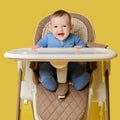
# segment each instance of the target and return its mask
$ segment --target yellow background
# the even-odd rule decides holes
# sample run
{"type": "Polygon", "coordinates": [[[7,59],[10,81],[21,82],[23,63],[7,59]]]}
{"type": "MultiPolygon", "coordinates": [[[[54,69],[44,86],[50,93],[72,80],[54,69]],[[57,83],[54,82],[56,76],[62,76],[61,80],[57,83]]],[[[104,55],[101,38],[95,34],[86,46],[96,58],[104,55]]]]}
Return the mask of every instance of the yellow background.
{"type": "MultiPolygon", "coordinates": [[[[17,87],[18,81],[17,64],[15,61],[9,60],[3,57],[3,54],[7,51],[11,49],[25,47],[29,47],[33,45],[33,40],[36,27],[41,19],[51,13],[59,9],[63,9],[70,12],[80,13],[88,17],[92,23],[95,30],[96,36],[96,42],[108,44],[109,46],[119,54],[120,52],[120,47],[119,43],[120,39],[120,12],[119,14],[120,9],[119,0],[0,0],[0,120],[15,120],[17,95],[17,87]]],[[[113,59],[111,63],[110,86],[110,92],[111,114],[111,120],[120,120],[120,93],[119,95],[120,87],[120,60],[119,55],[117,58],[113,59]]],[[[25,113],[29,117],[25,116],[24,120],[32,120],[29,115],[29,109],[26,109],[25,113]]]]}

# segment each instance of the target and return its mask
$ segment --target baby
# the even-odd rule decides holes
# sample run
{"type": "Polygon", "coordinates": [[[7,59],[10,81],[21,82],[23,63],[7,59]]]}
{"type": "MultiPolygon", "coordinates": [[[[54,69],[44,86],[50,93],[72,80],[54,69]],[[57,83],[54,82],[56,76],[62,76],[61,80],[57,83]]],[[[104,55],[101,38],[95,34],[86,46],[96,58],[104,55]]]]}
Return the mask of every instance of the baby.
{"type": "MultiPolygon", "coordinates": [[[[50,24],[48,30],[49,28],[50,33],[47,33],[43,38],[38,41],[36,45],[32,47],[32,49],[36,49],[41,47],[46,48],[69,48],[74,47],[75,49],[79,49],[85,47],[86,47],[86,45],[84,41],[83,41],[77,36],[71,33],[71,31],[73,28],[74,27],[71,22],[71,17],[69,13],[63,10],[58,10],[51,15],[50,24]]],[[[84,65],[78,62],[69,62],[68,64],[67,79],[72,82],[73,86],[78,90],[81,90],[89,83],[90,77],[89,73],[85,71],[86,64],[84,64],[84,65]]],[[[51,91],[55,91],[57,88],[57,79],[56,68],[55,68],[48,62],[40,62],[39,65],[39,71],[40,81],[43,86],[47,89],[51,91]]]]}

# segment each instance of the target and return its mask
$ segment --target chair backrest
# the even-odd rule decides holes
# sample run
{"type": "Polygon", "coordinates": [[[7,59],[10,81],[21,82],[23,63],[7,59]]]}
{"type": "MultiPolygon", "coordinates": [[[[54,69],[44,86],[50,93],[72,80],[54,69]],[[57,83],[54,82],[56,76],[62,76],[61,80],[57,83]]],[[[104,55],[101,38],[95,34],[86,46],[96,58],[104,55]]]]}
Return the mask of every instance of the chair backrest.
{"type": "MultiPolygon", "coordinates": [[[[86,42],[94,42],[95,40],[95,35],[94,30],[90,22],[85,16],[78,14],[74,13],[70,13],[72,19],[72,23],[74,26],[74,28],[71,32],[79,36],[81,39],[82,40],[86,42]]],[[[50,23],[50,19],[51,15],[49,15],[43,19],[39,24],[36,30],[34,41],[35,45],[38,41],[39,40],[45,35],[45,34],[49,32],[48,30],[48,26],[50,23]]]]}

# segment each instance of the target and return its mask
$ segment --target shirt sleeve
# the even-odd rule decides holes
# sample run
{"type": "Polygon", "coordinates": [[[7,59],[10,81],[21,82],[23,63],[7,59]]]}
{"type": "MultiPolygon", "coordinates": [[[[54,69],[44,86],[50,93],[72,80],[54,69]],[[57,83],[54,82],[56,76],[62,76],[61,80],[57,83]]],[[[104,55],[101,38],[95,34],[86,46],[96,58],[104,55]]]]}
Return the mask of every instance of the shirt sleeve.
{"type": "Polygon", "coordinates": [[[77,36],[75,38],[75,45],[78,46],[86,47],[86,43],[77,36]]]}
{"type": "Polygon", "coordinates": [[[44,48],[48,46],[47,44],[48,42],[47,43],[48,39],[48,35],[45,35],[43,38],[38,41],[36,45],[41,47],[45,47],[44,48]]]}

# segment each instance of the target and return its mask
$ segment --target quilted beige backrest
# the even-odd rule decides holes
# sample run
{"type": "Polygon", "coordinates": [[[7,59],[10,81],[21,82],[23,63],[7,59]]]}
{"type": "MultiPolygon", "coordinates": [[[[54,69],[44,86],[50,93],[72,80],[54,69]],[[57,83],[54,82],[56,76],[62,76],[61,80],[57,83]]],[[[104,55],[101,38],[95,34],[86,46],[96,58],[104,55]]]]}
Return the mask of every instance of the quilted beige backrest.
{"type": "MultiPolygon", "coordinates": [[[[89,20],[84,16],[79,14],[71,13],[70,14],[72,18],[72,24],[74,24],[74,28],[71,32],[79,36],[83,41],[88,42],[94,42],[95,38],[95,36],[93,28],[89,20]]],[[[48,30],[48,26],[50,23],[50,17],[52,15],[50,15],[46,17],[39,23],[39,24],[36,31],[35,35],[35,39],[34,40],[36,45],[36,42],[42,38],[45,34],[49,32],[48,30]]]]}

